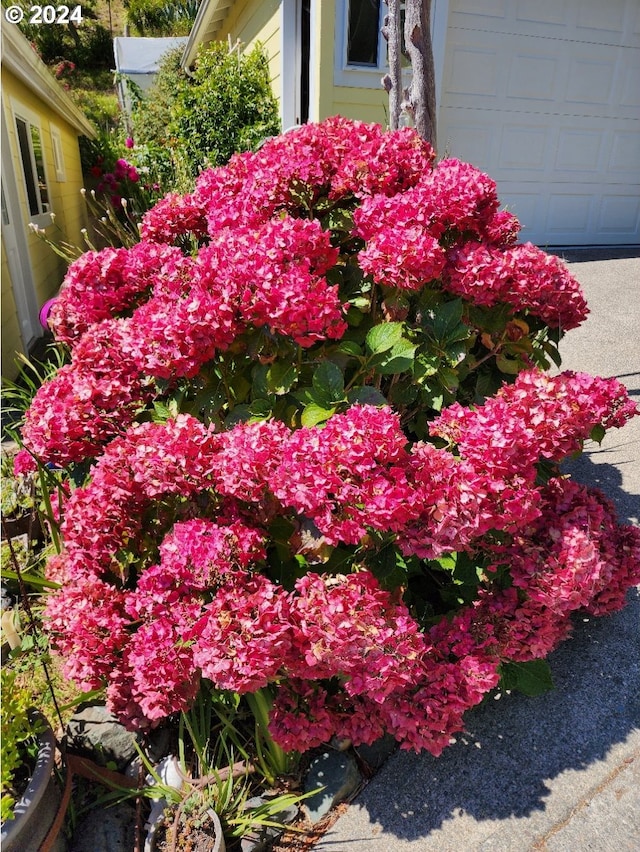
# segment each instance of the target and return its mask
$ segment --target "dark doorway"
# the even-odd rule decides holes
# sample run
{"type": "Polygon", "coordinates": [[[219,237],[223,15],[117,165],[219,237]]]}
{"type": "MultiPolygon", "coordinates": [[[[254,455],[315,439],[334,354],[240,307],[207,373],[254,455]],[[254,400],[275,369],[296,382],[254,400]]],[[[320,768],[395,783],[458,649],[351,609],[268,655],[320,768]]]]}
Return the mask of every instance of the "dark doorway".
{"type": "Polygon", "coordinates": [[[311,16],[310,10],[311,4],[311,0],[301,0],[300,33],[301,56],[300,81],[300,113],[297,117],[297,123],[302,124],[307,123],[309,116],[310,80],[310,38],[311,16]]]}

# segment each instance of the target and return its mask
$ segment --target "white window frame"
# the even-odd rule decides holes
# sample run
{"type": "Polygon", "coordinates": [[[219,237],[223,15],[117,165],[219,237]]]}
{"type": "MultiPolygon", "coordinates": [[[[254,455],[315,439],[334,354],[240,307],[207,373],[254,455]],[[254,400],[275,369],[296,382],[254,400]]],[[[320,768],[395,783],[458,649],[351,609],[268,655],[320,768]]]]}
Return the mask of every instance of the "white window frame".
{"type": "Polygon", "coordinates": [[[13,127],[15,135],[17,152],[22,175],[22,182],[25,195],[26,209],[30,222],[40,227],[45,227],[51,224],[51,213],[53,212],[51,200],[51,182],[46,161],[42,123],[37,115],[17,101],[12,101],[13,127]],[[37,170],[31,135],[31,128],[35,128],[39,132],[42,149],[42,158],[45,183],[47,190],[48,202],[43,202],[37,182],[35,186],[38,212],[34,214],[30,209],[27,176],[25,172],[22,151],[18,134],[17,120],[24,122],[27,126],[27,140],[31,162],[32,174],[37,176],[37,170]]]}
{"type": "Polygon", "coordinates": [[[52,149],[54,165],[57,182],[66,182],[66,176],[62,138],[61,132],[57,126],[50,124],[49,128],[52,145],[52,149]]]}
{"type": "MultiPolygon", "coordinates": [[[[388,64],[386,60],[386,43],[381,33],[379,34],[378,67],[366,67],[347,64],[349,8],[349,0],[336,0],[336,19],[334,53],[334,86],[381,89],[381,79],[388,71],[388,64]]],[[[439,106],[440,100],[449,10],[449,0],[433,0],[432,7],[431,33],[435,68],[436,100],[439,106]]],[[[388,11],[387,4],[382,0],[380,14],[380,27],[388,11]]],[[[403,74],[403,84],[408,85],[410,78],[410,67],[403,74]]]]}
{"type": "Polygon", "coordinates": [[[378,66],[370,66],[349,64],[347,60],[349,15],[349,0],[336,0],[336,18],[334,62],[334,85],[339,86],[366,88],[381,88],[381,78],[389,68],[386,59],[386,42],[380,31],[385,17],[388,11],[386,3],[381,0],[378,27],[378,66]]]}

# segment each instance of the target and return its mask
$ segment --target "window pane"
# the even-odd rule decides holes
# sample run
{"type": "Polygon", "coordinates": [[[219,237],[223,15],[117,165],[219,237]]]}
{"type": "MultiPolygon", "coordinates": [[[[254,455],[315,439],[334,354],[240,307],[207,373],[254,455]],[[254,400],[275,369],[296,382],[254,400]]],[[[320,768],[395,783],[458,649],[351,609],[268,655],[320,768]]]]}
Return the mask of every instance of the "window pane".
{"type": "Polygon", "coordinates": [[[23,119],[16,118],[16,125],[20,151],[23,167],[26,185],[27,196],[30,214],[33,216],[40,214],[36,182],[33,169],[27,124],[23,119]]]}
{"type": "Polygon", "coordinates": [[[61,137],[57,129],[50,127],[51,140],[52,144],[52,149],[57,181],[65,181],[64,159],[61,137]]]}
{"type": "Polygon", "coordinates": [[[380,4],[380,0],[350,0],[349,7],[348,52],[347,59],[349,64],[378,66],[378,55],[380,4]]]}
{"type": "Polygon", "coordinates": [[[31,138],[36,166],[38,184],[40,199],[42,207],[42,212],[47,212],[48,208],[48,193],[45,176],[44,159],[41,138],[39,129],[31,124],[31,138]]]}

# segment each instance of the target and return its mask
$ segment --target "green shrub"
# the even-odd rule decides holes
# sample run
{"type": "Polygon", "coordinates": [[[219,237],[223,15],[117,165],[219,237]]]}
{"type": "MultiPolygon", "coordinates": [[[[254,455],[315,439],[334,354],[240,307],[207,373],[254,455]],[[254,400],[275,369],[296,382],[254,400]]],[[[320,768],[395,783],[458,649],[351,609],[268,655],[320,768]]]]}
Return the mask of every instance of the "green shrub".
{"type": "Polygon", "coordinates": [[[120,118],[120,109],[117,96],[114,92],[96,90],[92,89],[74,88],[70,92],[73,99],[88,119],[97,129],[107,131],[118,126],[120,118]]]}
{"type": "Polygon", "coordinates": [[[188,35],[196,16],[200,0],[175,0],[171,3],[166,0],[129,0],[125,3],[127,10],[127,20],[141,36],[173,36],[188,35]]]}
{"type": "Polygon", "coordinates": [[[1,782],[0,818],[2,822],[12,817],[16,796],[14,785],[14,775],[24,761],[25,745],[34,737],[34,728],[28,717],[28,710],[31,699],[27,691],[18,687],[15,673],[3,667],[0,676],[2,684],[2,704],[0,750],[1,782]]]}
{"type": "Polygon", "coordinates": [[[212,43],[200,52],[193,76],[185,75],[180,66],[182,53],[180,49],[169,51],[162,60],[156,82],[145,98],[136,105],[133,115],[133,126],[136,149],[140,146],[152,153],[154,179],[163,187],[186,191],[187,185],[206,165],[224,165],[236,151],[253,149],[266,137],[280,132],[277,103],[270,89],[267,59],[260,46],[256,46],[247,56],[229,53],[226,44],[212,43]]]}
{"type": "Polygon", "coordinates": [[[199,52],[192,85],[180,88],[173,113],[172,130],[183,145],[195,176],[204,165],[222,165],[236,152],[255,148],[264,138],[280,132],[277,103],[270,89],[268,62],[260,45],[244,56],[235,51],[230,53],[226,44],[215,42],[199,52]]]}
{"type": "Polygon", "coordinates": [[[150,176],[167,191],[169,188],[187,190],[177,178],[177,139],[172,138],[169,129],[172,119],[172,111],[179,92],[189,84],[187,77],[180,67],[182,48],[177,48],[167,52],[161,59],[157,76],[153,85],[145,97],[135,101],[132,115],[133,133],[137,150],[143,149],[151,153],[149,160],[150,176]]]}

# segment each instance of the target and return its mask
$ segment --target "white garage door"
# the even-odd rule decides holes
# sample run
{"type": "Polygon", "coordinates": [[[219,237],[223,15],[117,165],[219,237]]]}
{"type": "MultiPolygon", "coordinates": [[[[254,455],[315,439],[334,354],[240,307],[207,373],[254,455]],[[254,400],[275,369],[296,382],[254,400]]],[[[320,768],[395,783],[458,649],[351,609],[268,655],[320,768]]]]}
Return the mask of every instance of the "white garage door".
{"type": "Polygon", "coordinates": [[[519,217],[524,227],[522,237],[541,245],[617,245],[640,243],[640,0],[450,0],[438,131],[439,153],[461,158],[488,172],[497,181],[501,200],[519,217]]]}

